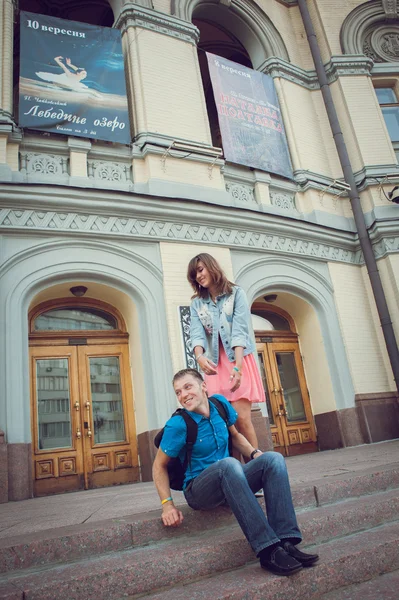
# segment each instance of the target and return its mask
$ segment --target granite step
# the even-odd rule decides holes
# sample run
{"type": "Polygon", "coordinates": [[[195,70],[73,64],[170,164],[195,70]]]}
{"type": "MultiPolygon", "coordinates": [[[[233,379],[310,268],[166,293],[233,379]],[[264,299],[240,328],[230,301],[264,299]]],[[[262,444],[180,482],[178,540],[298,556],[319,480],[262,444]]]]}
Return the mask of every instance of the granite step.
{"type": "MultiPolygon", "coordinates": [[[[354,591],[359,583],[399,569],[399,523],[383,526],[318,545],[309,547],[309,551],[317,551],[321,559],[313,568],[305,569],[290,577],[279,577],[261,569],[258,562],[185,585],[176,585],[155,593],[127,596],[129,600],[143,597],[147,600],[222,600],[286,600],[291,597],[297,600],[375,600],[379,598],[396,600],[398,596],[371,595],[367,596],[355,595],[341,595],[352,588],[354,591]]],[[[376,582],[376,590],[393,589],[395,580],[387,579],[385,584],[376,582]]],[[[126,593],[120,595],[118,600],[126,600],[126,593]]]]}
{"type": "Polygon", "coordinates": [[[345,587],[323,595],[320,600],[375,600],[379,599],[384,600],[398,600],[399,594],[399,569],[390,573],[383,574],[362,583],[345,587]]]}
{"type": "MultiPolygon", "coordinates": [[[[223,527],[214,527],[206,531],[188,530],[184,536],[173,536],[174,530],[161,529],[167,535],[145,546],[129,549],[94,557],[88,552],[77,561],[60,565],[50,565],[22,570],[12,570],[0,577],[0,600],[54,600],[64,596],[71,600],[103,600],[111,600],[135,594],[148,594],[157,589],[179,584],[186,584],[203,577],[205,582],[213,574],[240,568],[254,560],[254,555],[238,526],[224,523],[223,527]]],[[[304,546],[331,543],[331,539],[340,538],[349,553],[346,536],[365,535],[365,560],[369,560],[367,534],[378,531],[382,534],[383,545],[371,536],[371,543],[376,545],[376,551],[389,552],[390,546],[396,546],[399,561],[399,489],[345,501],[331,505],[303,511],[299,516],[299,521],[304,537],[304,546]]],[[[213,511],[208,513],[195,513],[192,515],[211,518],[213,511]]],[[[388,569],[385,563],[382,572],[399,568],[399,564],[388,569]]],[[[354,581],[349,579],[344,585],[348,585],[354,581]]],[[[340,562],[336,558],[336,570],[340,562]]],[[[329,591],[328,585],[323,591],[329,591]]],[[[214,596],[197,596],[203,598],[214,596]]]]}
{"type": "MultiPolygon", "coordinates": [[[[222,508],[209,512],[194,512],[185,505],[181,507],[185,518],[183,526],[173,530],[164,528],[160,521],[160,511],[156,511],[97,522],[58,528],[0,539],[0,573],[73,561],[90,556],[94,557],[104,554],[142,546],[163,540],[174,539],[206,530],[212,531],[219,527],[225,527],[236,523],[229,509],[222,508]]],[[[296,510],[308,510],[356,497],[366,498],[376,492],[399,488],[399,468],[391,465],[384,468],[362,470],[355,476],[339,475],[332,481],[318,480],[310,483],[293,486],[293,497],[296,510]]],[[[378,509],[376,515],[380,514],[378,509]]]]}

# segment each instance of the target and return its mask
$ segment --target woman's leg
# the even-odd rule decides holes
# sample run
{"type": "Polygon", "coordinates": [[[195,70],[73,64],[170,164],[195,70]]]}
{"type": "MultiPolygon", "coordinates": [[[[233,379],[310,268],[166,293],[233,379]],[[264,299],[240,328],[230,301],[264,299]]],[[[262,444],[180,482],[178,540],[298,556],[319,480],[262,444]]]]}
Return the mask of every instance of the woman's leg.
{"type": "MultiPolygon", "coordinates": [[[[238,414],[238,418],[235,424],[237,429],[249,442],[254,448],[258,448],[258,442],[256,434],[251,418],[251,407],[252,405],[250,401],[246,399],[241,399],[231,403],[233,407],[238,414]]],[[[245,462],[248,462],[249,459],[244,458],[245,462]]]]}

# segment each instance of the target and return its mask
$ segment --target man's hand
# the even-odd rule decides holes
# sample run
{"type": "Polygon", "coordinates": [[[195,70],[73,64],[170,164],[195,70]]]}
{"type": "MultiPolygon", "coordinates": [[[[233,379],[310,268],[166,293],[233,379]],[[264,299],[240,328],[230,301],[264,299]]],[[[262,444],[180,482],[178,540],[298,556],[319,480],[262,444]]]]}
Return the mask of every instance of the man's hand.
{"type": "Polygon", "coordinates": [[[169,503],[164,505],[162,511],[162,521],[165,526],[169,526],[176,527],[180,525],[183,521],[183,516],[182,512],[175,507],[173,503],[169,503]]]}

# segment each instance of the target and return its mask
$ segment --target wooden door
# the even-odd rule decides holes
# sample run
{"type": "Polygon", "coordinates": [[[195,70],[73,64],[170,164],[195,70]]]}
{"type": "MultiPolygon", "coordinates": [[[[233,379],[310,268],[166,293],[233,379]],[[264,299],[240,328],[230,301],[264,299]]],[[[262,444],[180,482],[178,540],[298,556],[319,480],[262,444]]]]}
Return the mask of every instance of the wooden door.
{"type": "Polygon", "coordinates": [[[272,341],[268,343],[261,343],[257,345],[267,402],[274,448],[285,456],[289,456],[317,451],[317,439],[302,362],[297,341],[272,341]]]}
{"type": "Polygon", "coordinates": [[[128,348],[126,344],[108,345],[30,347],[34,478],[34,492],[35,496],[137,481],[139,476],[132,394],[128,364],[128,348]]]}

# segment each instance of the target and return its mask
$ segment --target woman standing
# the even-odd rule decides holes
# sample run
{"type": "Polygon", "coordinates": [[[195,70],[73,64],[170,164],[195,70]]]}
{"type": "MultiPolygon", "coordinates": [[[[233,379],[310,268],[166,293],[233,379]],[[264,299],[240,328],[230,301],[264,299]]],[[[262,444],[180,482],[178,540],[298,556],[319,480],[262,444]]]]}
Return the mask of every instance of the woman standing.
{"type": "Polygon", "coordinates": [[[238,286],[229,281],[217,261],[208,253],[200,253],[191,260],[188,267],[187,278],[194,290],[190,311],[191,316],[190,337],[197,362],[204,374],[209,396],[216,393],[221,394],[233,403],[238,415],[236,426],[240,433],[244,435],[254,448],[258,447],[257,437],[251,419],[251,404],[265,401],[263,386],[257,364],[253,354],[255,347],[250,312],[245,292],[238,286]]]}

